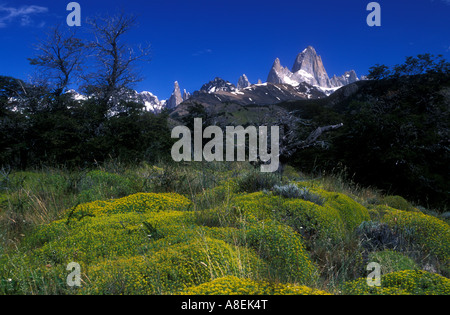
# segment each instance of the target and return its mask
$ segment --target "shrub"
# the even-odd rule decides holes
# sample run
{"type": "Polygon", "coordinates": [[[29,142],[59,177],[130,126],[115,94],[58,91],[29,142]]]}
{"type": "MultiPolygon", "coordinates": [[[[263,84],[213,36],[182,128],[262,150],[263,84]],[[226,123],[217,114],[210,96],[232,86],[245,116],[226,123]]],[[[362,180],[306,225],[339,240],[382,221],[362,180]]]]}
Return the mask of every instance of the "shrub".
{"type": "Polygon", "coordinates": [[[253,170],[243,174],[238,180],[238,186],[240,192],[245,192],[250,193],[265,190],[270,190],[276,185],[281,184],[281,176],[277,173],[263,173],[258,170],[253,170]]]}
{"type": "MultiPolygon", "coordinates": [[[[298,199],[289,199],[260,192],[242,196],[236,197],[234,204],[242,210],[244,214],[251,214],[259,218],[271,218],[287,224],[307,238],[330,239],[337,241],[343,237],[364,221],[371,220],[367,209],[350,198],[342,194],[325,192],[326,191],[311,188],[306,195],[301,196],[317,196],[323,200],[321,205],[312,202],[308,200],[298,199]]],[[[297,191],[294,187],[291,191],[297,191]]]]}
{"type": "Polygon", "coordinates": [[[312,202],[319,205],[324,205],[324,200],[320,196],[313,193],[306,187],[300,188],[294,184],[289,184],[283,186],[275,185],[273,188],[273,194],[279,196],[287,198],[296,198],[301,199],[312,202]]]}
{"type": "Polygon", "coordinates": [[[186,210],[192,203],[186,198],[180,195],[173,193],[162,193],[158,194],[154,193],[139,193],[118,199],[107,201],[97,201],[79,205],[67,211],[68,220],[75,218],[79,220],[85,217],[94,217],[109,214],[128,213],[132,212],[139,213],[143,213],[172,210],[175,211],[186,210]]]}
{"type": "MultiPolygon", "coordinates": [[[[161,194],[134,194],[114,201],[99,201],[82,205],[66,212],[66,217],[41,227],[26,239],[24,246],[32,250],[21,263],[24,269],[28,266],[28,270],[19,276],[14,275],[14,282],[26,292],[35,280],[29,275],[33,274],[35,267],[48,265],[52,270],[60,269],[73,261],[80,263],[88,278],[81,292],[89,294],[148,294],[175,293],[185,289],[186,285],[197,285],[215,278],[230,275],[246,277],[255,277],[260,273],[265,274],[266,264],[252,251],[211,237],[228,238],[235,229],[210,229],[196,226],[194,212],[184,211],[191,203],[184,197],[173,193],[161,194]]],[[[42,283],[49,282],[48,275],[43,275],[42,283]]],[[[13,265],[7,265],[5,270],[13,269],[13,265]]]]}
{"type": "Polygon", "coordinates": [[[89,263],[96,262],[101,259],[112,259],[116,257],[125,256],[131,257],[144,252],[154,245],[154,241],[162,235],[169,235],[176,238],[185,235],[178,230],[193,223],[193,217],[191,212],[182,212],[190,203],[186,198],[176,194],[150,194],[133,195],[113,201],[101,201],[80,205],[67,212],[65,218],[39,228],[31,236],[26,239],[28,246],[38,247],[34,252],[42,260],[52,264],[57,264],[75,261],[89,263]],[[150,225],[159,233],[152,235],[148,229],[150,225]],[[155,240],[155,235],[159,236],[155,240]]]}
{"type": "Polygon", "coordinates": [[[372,221],[364,221],[356,230],[356,234],[359,238],[361,242],[361,246],[366,249],[370,251],[375,251],[387,249],[403,248],[407,243],[407,242],[400,234],[398,230],[395,230],[385,223],[376,222],[372,221]]]}
{"type": "Polygon", "coordinates": [[[233,276],[229,276],[221,278],[193,287],[189,288],[181,294],[188,295],[329,295],[327,292],[310,288],[305,286],[290,284],[284,284],[278,283],[276,284],[264,281],[257,281],[249,279],[244,279],[233,276]]]}
{"type": "Polygon", "coordinates": [[[352,231],[362,223],[362,222],[370,220],[370,216],[368,210],[363,206],[346,195],[340,193],[330,192],[325,191],[321,189],[311,189],[311,192],[316,194],[325,199],[324,205],[332,207],[338,211],[348,231],[352,231]]]}
{"type": "Polygon", "coordinates": [[[286,165],[283,171],[283,177],[284,177],[289,180],[292,180],[297,181],[302,179],[300,178],[304,177],[293,167],[289,165],[286,165]]]}
{"type": "Polygon", "coordinates": [[[276,196],[273,196],[260,192],[244,196],[236,197],[234,203],[244,216],[251,215],[261,219],[271,218],[288,225],[308,239],[326,239],[330,238],[337,241],[345,234],[344,224],[337,209],[327,206],[320,206],[311,202],[300,199],[288,199],[276,196]]]}
{"type": "Polygon", "coordinates": [[[89,265],[105,259],[110,260],[119,257],[132,257],[144,253],[150,249],[160,246],[160,240],[154,238],[145,227],[144,222],[148,222],[158,230],[158,235],[164,235],[173,236],[174,225],[178,224],[178,228],[184,229],[184,225],[189,224],[189,218],[182,212],[161,212],[163,213],[145,214],[131,213],[107,215],[98,217],[86,217],[79,221],[74,221],[67,225],[65,220],[57,221],[39,230],[28,242],[33,241],[35,246],[42,244],[40,248],[35,250],[34,254],[40,260],[50,264],[66,264],[73,261],[89,265]]]}
{"type": "Polygon", "coordinates": [[[387,205],[388,206],[399,210],[410,211],[417,211],[409,202],[402,197],[400,196],[386,196],[383,200],[383,204],[387,205]]]}
{"type": "Polygon", "coordinates": [[[103,262],[96,266],[89,274],[92,284],[86,288],[86,292],[97,294],[176,294],[188,287],[201,284],[214,279],[230,275],[239,276],[251,276],[259,267],[264,265],[253,253],[245,249],[230,245],[220,240],[205,238],[195,238],[190,241],[177,244],[148,254],[148,255],[103,262]]]}
{"type": "Polygon", "coordinates": [[[450,280],[439,275],[419,270],[406,270],[404,271],[400,271],[381,276],[381,287],[369,287],[367,283],[367,279],[363,278],[353,281],[345,283],[343,293],[349,295],[450,295],[450,280]]]}
{"type": "Polygon", "coordinates": [[[387,212],[383,219],[391,228],[399,229],[403,234],[408,237],[429,252],[437,256],[445,265],[449,266],[450,256],[450,226],[445,222],[432,216],[426,215],[419,212],[409,212],[397,210],[392,210],[387,212]]]}
{"type": "Polygon", "coordinates": [[[317,268],[312,262],[304,246],[302,238],[289,227],[282,225],[270,220],[255,222],[252,220],[245,225],[245,239],[243,242],[258,252],[261,258],[268,262],[270,270],[270,277],[285,282],[293,282],[303,284],[314,282],[317,278],[317,268]]]}

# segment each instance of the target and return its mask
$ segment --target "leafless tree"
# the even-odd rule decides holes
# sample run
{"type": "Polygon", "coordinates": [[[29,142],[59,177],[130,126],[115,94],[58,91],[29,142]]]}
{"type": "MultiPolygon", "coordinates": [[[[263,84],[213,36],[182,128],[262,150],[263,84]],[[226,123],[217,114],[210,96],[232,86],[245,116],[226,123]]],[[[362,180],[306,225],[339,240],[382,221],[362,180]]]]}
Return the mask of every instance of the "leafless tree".
{"type": "Polygon", "coordinates": [[[136,20],[135,16],[122,13],[114,16],[87,20],[95,39],[89,45],[92,49],[96,64],[96,71],[90,74],[88,78],[89,86],[96,95],[107,105],[108,109],[116,109],[124,95],[134,84],[142,80],[142,78],[136,69],[136,65],[140,62],[149,61],[150,49],[150,45],[135,47],[125,42],[126,35],[132,28],[136,26],[136,20]]]}
{"type": "Polygon", "coordinates": [[[84,57],[84,45],[81,39],[77,38],[74,32],[63,30],[61,26],[50,29],[45,38],[34,46],[37,52],[34,57],[28,59],[31,65],[37,66],[41,75],[45,76],[48,80],[49,86],[53,89],[53,93],[57,96],[61,95],[73,80],[76,75],[80,73],[82,64],[84,57]]]}

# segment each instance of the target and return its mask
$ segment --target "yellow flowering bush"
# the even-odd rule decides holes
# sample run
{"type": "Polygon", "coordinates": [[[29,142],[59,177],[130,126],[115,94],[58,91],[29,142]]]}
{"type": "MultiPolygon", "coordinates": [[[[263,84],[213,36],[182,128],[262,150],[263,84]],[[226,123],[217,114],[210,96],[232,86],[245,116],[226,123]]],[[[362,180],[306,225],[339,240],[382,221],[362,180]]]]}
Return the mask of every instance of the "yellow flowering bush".
{"type": "Polygon", "coordinates": [[[367,279],[362,278],[345,284],[343,293],[349,295],[450,295],[450,279],[444,277],[439,275],[420,270],[406,270],[390,273],[381,277],[381,287],[370,287],[367,283],[367,279]]]}
{"type": "Polygon", "coordinates": [[[27,241],[28,246],[34,249],[30,257],[31,262],[58,268],[72,261],[80,263],[87,276],[87,280],[82,292],[88,294],[171,294],[181,291],[188,285],[197,285],[215,278],[231,275],[251,277],[266,273],[267,265],[254,251],[244,247],[230,244],[243,233],[234,228],[212,228],[197,226],[194,211],[184,211],[190,204],[189,200],[175,194],[138,194],[112,201],[100,201],[82,205],[67,212],[65,218],[39,228],[27,241]]]}
{"type": "Polygon", "coordinates": [[[302,237],[289,227],[271,220],[257,221],[250,219],[244,228],[245,232],[243,243],[256,250],[263,259],[269,263],[269,275],[285,282],[292,282],[304,284],[317,280],[317,267],[310,259],[309,255],[304,246],[302,237]]]}
{"type": "Polygon", "coordinates": [[[142,213],[164,211],[170,210],[177,211],[185,210],[192,204],[186,197],[173,193],[139,193],[118,199],[107,201],[97,201],[76,206],[68,211],[67,215],[69,219],[76,218],[80,220],[84,217],[92,217],[122,213],[131,213],[129,212],[142,213]]]}
{"type": "Polygon", "coordinates": [[[405,211],[419,211],[413,207],[409,202],[402,197],[400,196],[387,196],[383,199],[382,203],[392,208],[405,211]]]}
{"type": "Polygon", "coordinates": [[[276,284],[265,281],[257,281],[245,278],[240,278],[233,276],[226,276],[228,277],[219,278],[197,286],[189,288],[181,294],[188,295],[331,295],[324,291],[313,289],[305,286],[290,284],[284,284],[278,283],[276,284]]]}
{"type": "Polygon", "coordinates": [[[219,277],[230,275],[237,275],[252,276],[252,273],[260,268],[265,269],[265,264],[252,252],[246,249],[230,245],[223,241],[206,237],[202,238],[198,237],[188,242],[179,243],[142,256],[102,262],[88,272],[91,283],[84,289],[84,293],[99,294],[176,294],[190,286],[198,285],[219,277]]]}
{"type": "Polygon", "coordinates": [[[149,223],[158,229],[159,234],[170,236],[181,236],[179,230],[184,230],[183,225],[188,224],[188,216],[182,212],[171,211],[153,215],[134,213],[119,214],[97,217],[87,217],[80,221],[67,225],[65,220],[57,221],[39,230],[34,237],[34,241],[44,245],[34,252],[44,261],[51,263],[66,263],[72,261],[84,262],[88,264],[104,259],[112,259],[123,256],[129,257],[144,253],[154,245],[155,241],[150,234],[145,223],[149,223]]]}
{"type": "Polygon", "coordinates": [[[339,193],[333,192],[329,192],[321,189],[313,188],[310,190],[315,193],[324,198],[325,198],[325,202],[324,206],[329,206],[338,211],[348,231],[351,231],[360,225],[362,222],[370,220],[370,216],[368,210],[363,206],[346,195],[339,193]]]}
{"type": "Polygon", "coordinates": [[[311,202],[300,199],[291,199],[267,194],[262,192],[250,194],[235,198],[235,205],[242,211],[244,216],[253,216],[261,220],[268,219],[274,219],[287,224],[295,230],[308,238],[329,238],[338,239],[343,232],[344,226],[337,210],[330,207],[317,205],[311,202]]]}
{"type": "Polygon", "coordinates": [[[342,194],[326,192],[318,189],[310,189],[325,199],[324,204],[320,205],[309,201],[297,198],[285,198],[262,192],[236,197],[234,204],[242,210],[246,214],[250,214],[262,219],[268,218],[277,220],[287,224],[307,238],[340,240],[347,231],[351,231],[365,221],[371,220],[367,209],[350,198],[342,194]]]}
{"type": "Polygon", "coordinates": [[[404,235],[423,247],[430,252],[438,257],[444,264],[448,266],[450,261],[450,226],[445,222],[435,217],[424,214],[420,212],[409,212],[397,210],[390,210],[384,215],[383,220],[385,222],[392,228],[399,229],[404,235]]]}
{"type": "MultiPolygon", "coordinates": [[[[362,245],[349,237],[354,229],[371,218],[378,224],[425,249],[440,258],[441,264],[435,264],[438,269],[449,262],[449,226],[445,222],[419,212],[407,212],[393,208],[395,200],[401,206],[403,200],[398,198],[371,206],[370,212],[360,204],[344,194],[325,191],[315,182],[295,182],[264,192],[244,193],[242,187],[254,183],[263,187],[273,179],[253,175],[240,182],[236,174],[221,173],[205,185],[203,179],[196,178],[196,188],[189,195],[192,201],[177,193],[139,193],[116,199],[104,200],[107,196],[124,193],[112,186],[123,178],[130,179],[122,187],[137,187],[131,173],[127,176],[95,171],[90,173],[83,189],[92,199],[97,188],[102,200],[80,204],[61,213],[57,220],[25,232],[17,252],[0,256],[0,293],[55,294],[249,294],[314,295],[328,293],[313,288],[319,281],[341,283],[357,274],[342,269],[350,266],[355,270],[362,265],[362,245]],[[70,261],[80,263],[82,273],[82,288],[71,288],[66,285],[67,265],[70,261]],[[341,269],[332,269],[341,263],[341,269]]],[[[418,268],[414,261],[394,251],[370,252],[367,258],[382,265],[382,271],[391,273],[382,275],[382,288],[369,288],[365,279],[346,282],[342,291],[347,294],[449,294],[449,279],[414,269],[418,268]]],[[[162,169],[141,169],[154,181],[163,180],[162,189],[173,178],[183,181],[176,169],[171,176],[160,178],[162,169]]],[[[39,175],[23,173],[29,186],[41,186],[39,175]]],[[[58,176],[53,176],[51,191],[64,188],[58,176]]],[[[193,178],[203,173],[197,171],[184,178],[193,178]]],[[[79,194],[72,200],[83,201],[79,194]]],[[[338,289],[333,283],[332,292],[338,289]]]]}
{"type": "Polygon", "coordinates": [[[136,194],[124,198],[108,201],[98,201],[81,205],[67,211],[65,218],[41,227],[31,236],[25,240],[30,247],[39,247],[34,252],[45,262],[58,264],[73,261],[83,262],[87,264],[101,260],[124,256],[130,257],[144,253],[150,248],[154,247],[157,240],[163,236],[168,238],[184,238],[190,230],[183,227],[193,225],[193,217],[191,212],[178,210],[184,210],[190,205],[190,201],[184,197],[176,194],[136,194]]]}

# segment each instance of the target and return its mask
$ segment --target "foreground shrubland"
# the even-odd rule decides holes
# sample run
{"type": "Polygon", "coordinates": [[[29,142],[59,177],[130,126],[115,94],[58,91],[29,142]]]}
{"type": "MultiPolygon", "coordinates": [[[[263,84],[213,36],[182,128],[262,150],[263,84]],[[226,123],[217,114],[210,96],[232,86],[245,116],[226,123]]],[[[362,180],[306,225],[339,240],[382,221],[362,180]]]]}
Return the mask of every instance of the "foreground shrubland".
{"type": "Polygon", "coordinates": [[[0,294],[303,294],[307,295],[340,294],[449,294],[450,226],[443,215],[412,205],[399,196],[385,196],[377,191],[350,186],[333,176],[310,180],[289,167],[283,175],[257,173],[251,166],[242,164],[173,165],[125,167],[114,163],[92,171],[74,172],[54,170],[2,173],[0,196],[0,294]],[[368,262],[378,262],[382,269],[381,287],[368,287],[366,279],[368,262]],[[69,287],[66,282],[68,274],[67,264],[77,262],[81,268],[81,287],[69,287]]]}

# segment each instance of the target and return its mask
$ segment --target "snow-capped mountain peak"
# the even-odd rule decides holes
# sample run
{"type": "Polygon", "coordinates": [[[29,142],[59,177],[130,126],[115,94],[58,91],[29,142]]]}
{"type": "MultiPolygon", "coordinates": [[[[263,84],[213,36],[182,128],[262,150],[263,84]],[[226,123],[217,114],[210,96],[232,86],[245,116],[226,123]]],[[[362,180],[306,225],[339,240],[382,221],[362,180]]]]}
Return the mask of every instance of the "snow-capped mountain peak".
{"type": "Polygon", "coordinates": [[[348,71],[343,75],[339,77],[335,75],[330,79],[325,69],[321,56],[318,55],[314,47],[309,46],[297,55],[291,70],[282,66],[278,57],[276,59],[269,73],[267,82],[277,84],[288,84],[294,86],[298,86],[301,82],[305,82],[311,85],[321,88],[325,93],[330,94],[340,87],[355,82],[359,80],[354,70],[348,71]]]}

